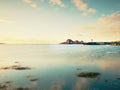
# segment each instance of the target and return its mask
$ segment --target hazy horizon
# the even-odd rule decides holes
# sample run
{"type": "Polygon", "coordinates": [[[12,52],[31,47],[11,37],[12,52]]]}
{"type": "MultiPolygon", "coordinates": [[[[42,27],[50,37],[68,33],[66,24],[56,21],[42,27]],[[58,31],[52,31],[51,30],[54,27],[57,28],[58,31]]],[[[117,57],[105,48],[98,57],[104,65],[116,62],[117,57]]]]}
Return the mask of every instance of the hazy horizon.
{"type": "Polygon", "coordinates": [[[0,0],[0,43],[17,44],[57,44],[64,41],[69,38],[73,40],[82,40],[86,42],[91,41],[92,38],[95,41],[115,41],[120,40],[120,0],[0,0]]]}

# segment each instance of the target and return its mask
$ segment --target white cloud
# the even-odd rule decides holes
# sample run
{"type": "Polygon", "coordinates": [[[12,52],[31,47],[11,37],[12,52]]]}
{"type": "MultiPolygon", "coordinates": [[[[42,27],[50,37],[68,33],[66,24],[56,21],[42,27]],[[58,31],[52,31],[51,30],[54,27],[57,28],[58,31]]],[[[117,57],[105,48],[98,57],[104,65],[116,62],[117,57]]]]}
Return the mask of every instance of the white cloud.
{"type": "Polygon", "coordinates": [[[90,13],[96,13],[96,10],[92,8],[89,8],[88,11],[90,13]]]}
{"type": "Polygon", "coordinates": [[[112,23],[109,23],[105,24],[107,23],[104,24],[96,22],[92,23],[94,24],[83,25],[83,27],[81,24],[80,29],[81,30],[83,30],[88,32],[89,31],[92,33],[91,36],[92,37],[96,39],[98,39],[98,41],[101,41],[102,38],[105,42],[106,41],[119,40],[120,38],[120,23],[114,23],[110,24],[112,23]]]}
{"type": "Polygon", "coordinates": [[[35,3],[31,3],[30,6],[34,8],[38,7],[37,6],[37,4],[35,3]]]}
{"type": "Polygon", "coordinates": [[[110,14],[112,15],[107,15],[106,17],[106,15],[98,19],[99,22],[102,23],[106,23],[104,24],[111,23],[118,23],[119,22],[120,24],[120,11],[118,12],[110,14]]]}
{"type": "Polygon", "coordinates": [[[32,2],[31,0],[23,0],[23,2],[28,3],[28,4],[32,2]]]}
{"type": "Polygon", "coordinates": [[[85,3],[81,0],[72,0],[73,2],[79,10],[84,11],[88,10],[87,9],[87,4],[85,3]]]}
{"type": "Polygon", "coordinates": [[[23,0],[23,2],[31,6],[31,7],[36,8],[37,6],[38,5],[34,2],[30,0],[23,0]]]}
{"type": "Polygon", "coordinates": [[[61,7],[65,7],[64,2],[63,4],[62,0],[50,0],[50,3],[54,4],[52,5],[56,4],[60,6],[61,7]]]}
{"type": "Polygon", "coordinates": [[[96,10],[92,8],[89,8],[87,4],[84,2],[82,1],[84,0],[72,0],[72,1],[77,8],[84,13],[81,14],[84,16],[86,16],[90,13],[96,13],[96,10]]]}

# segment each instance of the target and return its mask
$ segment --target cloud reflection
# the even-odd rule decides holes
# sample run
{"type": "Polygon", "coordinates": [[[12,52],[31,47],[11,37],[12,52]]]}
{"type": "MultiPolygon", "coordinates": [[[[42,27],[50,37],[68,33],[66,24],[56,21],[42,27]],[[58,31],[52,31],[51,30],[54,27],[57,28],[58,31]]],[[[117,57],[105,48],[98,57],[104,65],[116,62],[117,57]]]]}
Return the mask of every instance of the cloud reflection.
{"type": "Polygon", "coordinates": [[[88,89],[88,80],[84,78],[80,78],[76,83],[73,89],[74,90],[83,90],[88,89]]]}
{"type": "Polygon", "coordinates": [[[51,90],[62,90],[63,86],[65,85],[64,82],[59,82],[52,84],[52,85],[50,89],[51,90]]]}

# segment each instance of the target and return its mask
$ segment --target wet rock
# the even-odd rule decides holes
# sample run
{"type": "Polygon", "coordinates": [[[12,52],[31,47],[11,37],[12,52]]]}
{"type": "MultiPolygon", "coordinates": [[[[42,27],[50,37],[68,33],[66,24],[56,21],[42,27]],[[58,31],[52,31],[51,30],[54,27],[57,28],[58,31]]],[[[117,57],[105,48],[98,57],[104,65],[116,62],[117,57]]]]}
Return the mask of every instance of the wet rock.
{"type": "Polygon", "coordinates": [[[6,70],[10,69],[17,70],[30,70],[32,68],[28,67],[24,67],[15,65],[11,66],[5,67],[0,68],[0,70],[6,70]]]}
{"type": "Polygon", "coordinates": [[[35,82],[33,81],[38,81],[40,79],[36,78],[32,78],[28,80],[35,82]]]}
{"type": "Polygon", "coordinates": [[[12,82],[13,81],[5,81],[7,82],[0,83],[0,90],[3,89],[7,88],[12,82]]]}
{"type": "Polygon", "coordinates": [[[83,70],[81,68],[77,68],[76,70],[83,70]]]}
{"type": "Polygon", "coordinates": [[[82,72],[78,74],[75,75],[79,77],[91,78],[95,78],[99,76],[101,74],[98,72],[82,72]]]}
{"type": "Polygon", "coordinates": [[[26,67],[16,67],[13,69],[18,70],[30,70],[32,68],[26,67]]]}
{"type": "Polygon", "coordinates": [[[6,70],[10,69],[10,67],[1,67],[0,70],[6,70]]]}
{"type": "Polygon", "coordinates": [[[16,70],[30,70],[32,68],[28,67],[22,66],[18,63],[20,62],[14,62],[18,64],[17,65],[15,64],[11,66],[6,66],[2,67],[4,66],[0,67],[0,70],[7,70],[11,69],[16,70]]]}
{"type": "Polygon", "coordinates": [[[0,84],[0,89],[3,89],[7,87],[5,84],[0,84]]]}
{"type": "Polygon", "coordinates": [[[30,75],[29,75],[25,77],[27,78],[27,79],[32,82],[40,80],[38,79],[40,78],[35,78],[30,75]]]}
{"type": "Polygon", "coordinates": [[[104,82],[108,82],[109,80],[108,79],[104,79],[104,82]]]}
{"type": "Polygon", "coordinates": [[[118,80],[120,80],[120,78],[115,78],[118,80]]]}
{"type": "Polygon", "coordinates": [[[8,90],[32,90],[34,89],[28,88],[18,87],[16,88],[12,88],[8,90]]]}

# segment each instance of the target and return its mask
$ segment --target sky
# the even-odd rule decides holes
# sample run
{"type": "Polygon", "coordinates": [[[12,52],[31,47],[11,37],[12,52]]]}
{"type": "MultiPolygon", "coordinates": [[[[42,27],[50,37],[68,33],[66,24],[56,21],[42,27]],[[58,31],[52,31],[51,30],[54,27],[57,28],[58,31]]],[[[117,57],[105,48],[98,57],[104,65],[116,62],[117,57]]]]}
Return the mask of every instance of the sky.
{"type": "Polygon", "coordinates": [[[95,41],[115,41],[120,40],[120,0],[0,0],[0,42],[3,43],[18,43],[23,44],[21,43],[42,44],[56,44],[61,42],[66,41],[66,39],[78,40],[82,40],[86,42],[91,41],[92,38],[94,42],[95,41]]]}

